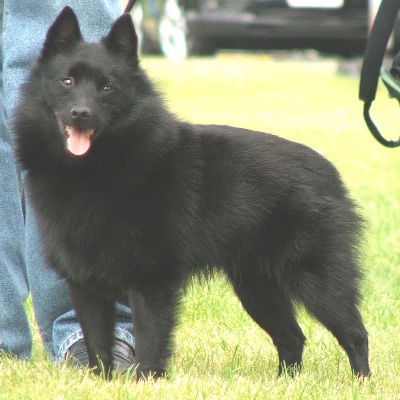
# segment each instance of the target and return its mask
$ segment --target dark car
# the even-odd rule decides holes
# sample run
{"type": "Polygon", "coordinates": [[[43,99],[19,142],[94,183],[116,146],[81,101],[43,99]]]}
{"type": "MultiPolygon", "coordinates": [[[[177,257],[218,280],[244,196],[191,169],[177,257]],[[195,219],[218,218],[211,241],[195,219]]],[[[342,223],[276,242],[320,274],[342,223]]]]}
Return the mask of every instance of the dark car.
{"type": "Polygon", "coordinates": [[[368,31],[368,0],[138,0],[132,15],[141,39],[143,52],[159,50],[168,58],[182,59],[192,54],[210,53],[219,48],[261,49],[276,48],[311,47],[322,50],[331,50],[342,54],[362,50],[366,42],[368,31]]]}

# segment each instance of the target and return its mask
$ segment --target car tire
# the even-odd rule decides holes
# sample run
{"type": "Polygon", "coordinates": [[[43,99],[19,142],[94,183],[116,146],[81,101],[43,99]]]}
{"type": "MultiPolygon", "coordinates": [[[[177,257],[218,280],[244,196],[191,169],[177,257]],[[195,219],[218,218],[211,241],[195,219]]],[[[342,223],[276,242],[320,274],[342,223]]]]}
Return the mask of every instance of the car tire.
{"type": "Polygon", "coordinates": [[[143,10],[141,2],[139,2],[134,5],[132,9],[131,14],[132,19],[138,39],[138,52],[142,54],[143,44],[143,39],[144,35],[143,22],[144,17],[143,14],[143,10]]]}
{"type": "Polygon", "coordinates": [[[160,52],[157,47],[157,43],[155,43],[151,39],[146,32],[144,28],[144,12],[142,2],[138,1],[132,8],[131,14],[135,29],[138,39],[138,54],[156,54],[160,52]]]}
{"type": "Polygon", "coordinates": [[[185,11],[179,3],[179,0],[166,0],[161,17],[159,21],[158,32],[159,47],[163,55],[169,59],[176,60],[181,60],[193,55],[201,55],[212,54],[216,49],[210,45],[206,46],[202,41],[190,34],[187,27],[185,11]]]}
{"type": "Polygon", "coordinates": [[[187,35],[187,29],[185,15],[184,11],[177,0],[166,0],[163,9],[159,22],[158,31],[159,44],[162,54],[169,59],[178,60],[185,59],[189,54],[187,35]]]}

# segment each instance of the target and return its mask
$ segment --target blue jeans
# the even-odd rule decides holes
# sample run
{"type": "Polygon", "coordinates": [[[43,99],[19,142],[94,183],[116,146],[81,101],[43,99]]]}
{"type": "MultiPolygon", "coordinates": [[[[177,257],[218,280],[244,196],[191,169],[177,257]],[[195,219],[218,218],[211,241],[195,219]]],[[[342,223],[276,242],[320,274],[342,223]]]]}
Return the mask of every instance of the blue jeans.
{"type": "MultiPolygon", "coordinates": [[[[87,41],[97,41],[107,33],[112,23],[121,13],[119,0],[0,0],[0,33],[2,37],[0,45],[0,229],[0,350],[25,359],[30,358],[32,350],[32,336],[24,305],[27,295],[31,293],[35,315],[45,347],[50,356],[57,362],[64,360],[66,351],[72,344],[83,337],[80,327],[69,301],[65,282],[43,264],[41,256],[41,248],[36,229],[34,218],[30,205],[26,203],[25,222],[23,212],[20,186],[20,180],[13,157],[12,148],[12,137],[8,125],[9,118],[18,100],[18,88],[25,78],[32,64],[39,54],[48,28],[61,10],[67,3],[74,9],[80,22],[82,34],[87,41]]],[[[115,336],[134,346],[133,330],[129,308],[117,304],[116,328],[115,336]]]]}

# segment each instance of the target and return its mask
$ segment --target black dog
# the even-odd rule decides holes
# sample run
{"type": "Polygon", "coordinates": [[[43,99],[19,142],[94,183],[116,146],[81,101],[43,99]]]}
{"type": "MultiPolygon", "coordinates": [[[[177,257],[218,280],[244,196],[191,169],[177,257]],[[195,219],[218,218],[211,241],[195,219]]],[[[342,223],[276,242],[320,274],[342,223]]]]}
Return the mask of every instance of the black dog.
{"type": "Polygon", "coordinates": [[[293,302],[300,303],[333,333],[347,353],[353,372],[359,376],[369,376],[367,333],[357,309],[361,273],[357,263],[357,250],[362,222],[336,170],[326,159],[307,147],[267,134],[224,126],[191,125],[178,120],[165,108],[159,95],[139,65],[137,53],[137,37],[129,15],[124,15],[115,22],[107,36],[98,45],[83,42],[75,14],[67,6],[49,29],[41,55],[22,91],[22,99],[15,118],[16,154],[22,168],[27,171],[28,190],[36,212],[47,262],[68,281],[71,297],[84,332],[91,366],[99,368],[97,355],[108,372],[112,367],[111,350],[113,339],[114,301],[127,301],[133,311],[138,376],[163,375],[171,352],[171,339],[183,286],[190,276],[201,272],[209,277],[215,269],[224,271],[247,312],[271,336],[279,355],[279,372],[301,366],[305,338],[295,318],[293,302]]]}

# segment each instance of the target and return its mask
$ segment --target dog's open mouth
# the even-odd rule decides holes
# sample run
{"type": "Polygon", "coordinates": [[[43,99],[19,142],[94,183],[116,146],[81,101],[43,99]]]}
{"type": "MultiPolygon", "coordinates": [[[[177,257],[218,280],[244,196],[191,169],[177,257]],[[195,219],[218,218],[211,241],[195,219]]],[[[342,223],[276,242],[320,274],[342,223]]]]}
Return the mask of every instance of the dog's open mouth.
{"type": "Polygon", "coordinates": [[[95,133],[95,129],[85,129],[78,127],[70,125],[64,125],[59,116],[56,112],[56,117],[61,131],[63,135],[66,140],[66,147],[69,153],[75,156],[82,156],[86,154],[89,150],[91,146],[93,137],[95,133]]]}
{"type": "Polygon", "coordinates": [[[65,125],[64,131],[67,138],[66,143],[67,150],[72,154],[76,156],[81,156],[86,154],[89,150],[91,146],[91,139],[94,133],[94,129],[82,129],[72,126],[65,125]]]}

